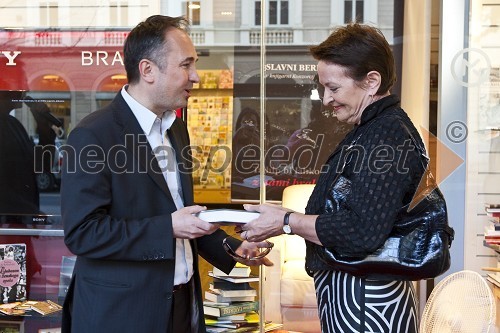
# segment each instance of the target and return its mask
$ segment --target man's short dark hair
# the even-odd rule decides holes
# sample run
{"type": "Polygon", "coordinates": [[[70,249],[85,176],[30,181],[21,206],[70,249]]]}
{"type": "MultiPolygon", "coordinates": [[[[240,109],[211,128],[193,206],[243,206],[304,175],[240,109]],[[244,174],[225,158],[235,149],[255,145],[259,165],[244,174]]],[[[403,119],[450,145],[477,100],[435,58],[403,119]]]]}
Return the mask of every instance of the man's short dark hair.
{"type": "Polygon", "coordinates": [[[171,29],[179,29],[189,33],[189,21],[183,17],[172,17],[160,15],[155,15],[148,18],[133,28],[127,37],[124,46],[124,63],[127,74],[128,82],[133,83],[139,81],[139,62],[143,59],[149,59],[159,66],[163,65],[160,52],[164,45],[166,36],[165,32],[171,29]]]}

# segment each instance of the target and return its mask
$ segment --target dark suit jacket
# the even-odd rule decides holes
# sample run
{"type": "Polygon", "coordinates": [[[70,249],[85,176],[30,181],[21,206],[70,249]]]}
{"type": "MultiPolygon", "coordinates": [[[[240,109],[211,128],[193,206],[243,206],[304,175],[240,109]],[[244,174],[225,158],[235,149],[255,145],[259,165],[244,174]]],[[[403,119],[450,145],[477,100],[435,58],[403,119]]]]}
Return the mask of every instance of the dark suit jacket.
{"type": "MultiPolygon", "coordinates": [[[[64,305],[63,320],[63,332],[94,332],[166,332],[170,320],[175,260],[175,242],[173,236],[171,214],[176,208],[148,141],[131,110],[119,93],[110,105],[87,116],[70,134],[66,151],[61,191],[63,219],[66,245],[77,257],[73,276],[64,305]]],[[[236,263],[223,251],[221,243],[226,234],[219,230],[213,234],[191,241],[195,260],[193,308],[200,314],[196,332],[204,332],[202,300],[197,258],[198,252],[211,263],[228,272],[236,263]]],[[[186,154],[181,154],[182,149],[190,145],[186,125],[177,118],[168,132],[177,156],[185,205],[191,205],[193,201],[192,181],[190,172],[191,162],[186,154]]]]}

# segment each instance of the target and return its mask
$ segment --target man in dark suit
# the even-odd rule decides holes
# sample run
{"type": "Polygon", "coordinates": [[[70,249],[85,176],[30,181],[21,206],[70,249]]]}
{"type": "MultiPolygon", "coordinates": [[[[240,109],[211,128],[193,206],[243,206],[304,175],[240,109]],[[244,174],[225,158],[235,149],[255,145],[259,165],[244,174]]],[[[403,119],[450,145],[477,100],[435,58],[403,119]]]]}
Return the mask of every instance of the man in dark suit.
{"type": "MultiPolygon", "coordinates": [[[[188,24],[185,19],[156,15],[139,24],[129,33],[124,48],[124,59],[129,83],[117,95],[110,105],[89,115],[70,133],[65,151],[61,195],[66,246],[78,256],[64,305],[63,316],[63,332],[147,332],[162,333],[205,332],[201,290],[197,256],[201,255],[211,263],[226,272],[231,270],[236,261],[223,250],[222,241],[227,235],[215,225],[201,220],[193,215],[206,208],[193,204],[193,196],[188,132],[184,123],[175,116],[175,110],[186,106],[193,84],[200,81],[195,66],[197,54],[187,32],[188,24]]],[[[230,244],[241,257],[254,257],[265,244],[229,239],[230,244]]],[[[239,260],[247,264],[272,264],[267,258],[255,260],[239,260]]]]}

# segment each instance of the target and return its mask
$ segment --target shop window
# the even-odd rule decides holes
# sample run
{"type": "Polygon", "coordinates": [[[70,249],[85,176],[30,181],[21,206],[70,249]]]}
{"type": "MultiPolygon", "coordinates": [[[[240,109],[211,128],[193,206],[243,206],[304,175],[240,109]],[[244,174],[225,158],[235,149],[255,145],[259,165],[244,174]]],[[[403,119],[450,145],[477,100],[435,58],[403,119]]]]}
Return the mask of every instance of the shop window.
{"type": "Polygon", "coordinates": [[[358,22],[363,22],[364,20],[364,0],[345,0],[344,3],[344,23],[347,23],[355,21],[358,22]]]}
{"type": "Polygon", "coordinates": [[[199,26],[201,23],[201,2],[199,1],[186,1],[183,7],[183,11],[184,11],[183,15],[186,16],[191,23],[192,26],[199,26]]]}
{"type": "MultiPolygon", "coordinates": [[[[268,15],[267,20],[269,25],[289,25],[289,1],[274,0],[272,1],[268,1],[267,6],[268,9],[267,14],[268,15]]],[[[259,27],[261,20],[261,1],[255,1],[255,25],[259,27]]]]}

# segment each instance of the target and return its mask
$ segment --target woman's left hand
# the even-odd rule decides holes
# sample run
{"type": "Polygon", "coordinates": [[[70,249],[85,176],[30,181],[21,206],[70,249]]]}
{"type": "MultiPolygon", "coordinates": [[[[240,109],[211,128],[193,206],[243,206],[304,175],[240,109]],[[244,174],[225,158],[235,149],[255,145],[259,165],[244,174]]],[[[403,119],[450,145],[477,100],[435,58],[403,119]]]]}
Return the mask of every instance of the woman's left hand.
{"type": "Polygon", "coordinates": [[[234,257],[234,259],[248,266],[259,266],[257,265],[273,266],[273,262],[266,257],[259,258],[259,255],[261,255],[261,249],[270,249],[274,245],[273,243],[264,241],[260,242],[250,242],[245,240],[241,244],[235,251],[241,258],[234,257]],[[242,259],[247,258],[249,259],[242,259]]]}
{"type": "Polygon", "coordinates": [[[256,219],[243,225],[236,227],[236,231],[240,233],[242,238],[252,242],[258,242],[279,235],[283,234],[283,221],[285,213],[290,210],[288,210],[277,205],[269,204],[253,205],[249,204],[245,204],[244,207],[246,211],[255,211],[260,213],[260,216],[256,219]]]}

